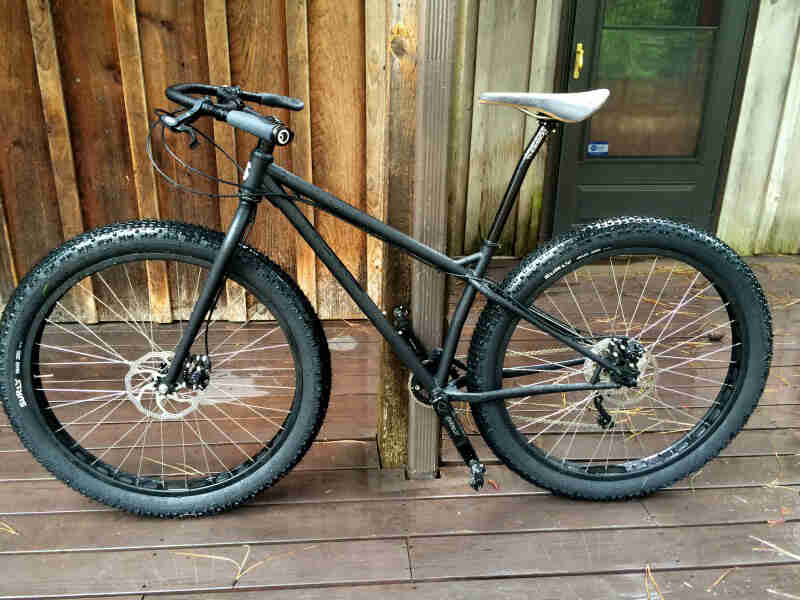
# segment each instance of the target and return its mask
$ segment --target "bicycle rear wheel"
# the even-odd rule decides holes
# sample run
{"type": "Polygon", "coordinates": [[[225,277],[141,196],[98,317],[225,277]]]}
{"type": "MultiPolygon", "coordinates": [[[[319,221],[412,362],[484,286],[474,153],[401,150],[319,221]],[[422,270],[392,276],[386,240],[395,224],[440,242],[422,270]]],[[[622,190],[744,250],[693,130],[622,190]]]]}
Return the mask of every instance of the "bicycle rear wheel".
{"type": "Polygon", "coordinates": [[[300,461],[322,424],[330,390],[330,359],[321,326],[301,291],[279,268],[255,252],[242,246],[231,261],[228,277],[238,284],[229,294],[224,291],[192,348],[177,391],[159,395],[156,381],[165,372],[221,243],[222,234],[178,223],[136,222],[91,231],[55,251],[33,270],[13,296],[2,322],[2,395],[11,423],[29,450],[50,472],[89,497],[133,512],[162,516],[197,515],[229,509],[274,483],[300,461]]]}
{"type": "MultiPolygon", "coordinates": [[[[634,363],[640,372],[638,386],[605,392],[575,392],[532,396],[471,406],[476,424],[493,451],[509,466],[530,481],[564,495],[593,499],[614,499],[647,494],[698,470],[738,433],[757,404],[768,373],[771,351],[770,317],[764,295],[753,273],[729,248],[710,235],[665,220],[626,218],[597,223],[561,238],[526,259],[503,283],[507,292],[528,306],[534,305],[583,333],[593,351],[610,359],[634,363]]],[[[601,382],[610,380],[608,373],[596,369],[596,364],[495,305],[489,305],[479,319],[469,358],[475,391],[534,384],[585,383],[597,376],[601,382]]]]}

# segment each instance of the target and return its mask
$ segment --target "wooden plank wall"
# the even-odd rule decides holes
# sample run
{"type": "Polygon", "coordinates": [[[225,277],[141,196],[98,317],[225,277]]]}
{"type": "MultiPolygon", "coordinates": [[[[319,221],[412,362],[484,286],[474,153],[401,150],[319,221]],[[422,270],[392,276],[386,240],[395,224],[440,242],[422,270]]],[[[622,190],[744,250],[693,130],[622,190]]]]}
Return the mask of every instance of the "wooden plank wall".
{"type": "MultiPolygon", "coordinates": [[[[358,207],[382,217],[385,207],[380,198],[368,206],[366,168],[368,144],[384,144],[366,139],[365,52],[365,3],[361,0],[320,0],[312,3],[280,0],[208,0],[192,3],[169,0],[13,0],[0,14],[0,87],[9,101],[0,118],[0,260],[0,303],[4,304],[19,277],[56,245],[82,231],[115,221],[139,218],[179,219],[218,229],[230,223],[236,200],[213,200],[173,190],[154,173],[145,152],[145,136],[155,108],[171,106],[164,96],[165,86],[182,81],[233,83],[248,89],[295,95],[306,101],[306,109],[297,115],[275,109],[274,114],[292,125],[297,135],[293,146],[276,151],[277,162],[329,190],[358,207]]],[[[355,318],[361,314],[276,210],[264,203],[248,240],[296,277],[323,318],[355,318]]],[[[306,212],[365,287],[380,291],[381,263],[375,260],[368,270],[366,234],[310,209],[306,212]]],[[[182,311],[171,291],[167,273],[155,268],[145,276],[160,319],[168,320],[182,311]]],[[[246,134],[234,136],[229,128],[203,120],[197,125],[245,162],[254,140],[246,134]]],[[[207,147],[191,151],[191,165],[229,179],[236,173],[207,147]]],[[[231,318],[240,319],[245,315],[241,292],[233,286],[227,291],[231,318]]],[[[174,172],[180,180],[207,191],[232,192],[231,188],[174,172]]],[[[85,310],[93,310],[88,298],[83,303],[85,310]]]]}
{"type": "MultiPolygon", "coordinates": [[[[449,250],[451,254],[467,254],[478,249],[488,230],[519,156],[535,129],[522,114],[510,108],[478,104],[477,97],[483,91],[553,91],[555,58],[559,36],[562,0],[511,0],[504,2],[482,0],[478,3],[462,0],[458,17],[452,111],[451,115],[448,196],[450,210],[449,233],[449,250]]],[[[544,159],[543,155],[537,159],[527,178],[519,200],[501,238],[501,255],[523,255],[536,246],[543,197],[544,159]]]]}
{"type": "Polygon", "coordinates": [[[800,141],[800,121],[797,110],[800,99],[800,4],[791,0],[782,0],[775,2],[761,2],[738,122],[723,199],[717,234],[741,254],[800,253],[800,171],[796,167],[796,150],[800,141]]]}

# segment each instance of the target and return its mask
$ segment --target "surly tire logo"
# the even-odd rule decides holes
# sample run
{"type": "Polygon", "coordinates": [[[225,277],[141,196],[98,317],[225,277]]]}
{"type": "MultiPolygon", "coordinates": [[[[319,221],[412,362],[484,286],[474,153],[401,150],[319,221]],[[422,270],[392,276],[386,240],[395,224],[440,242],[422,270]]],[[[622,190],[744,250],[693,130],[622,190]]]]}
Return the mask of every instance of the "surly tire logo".
{"type": "Polygon", "coordinates": [[[25,400],[22,387],[21,370],[22,343],[20,342],[15,355],[15,376],[14,380],[15,390],[15,394],[20,408],[24,408],[28,405],[25,400]]]}

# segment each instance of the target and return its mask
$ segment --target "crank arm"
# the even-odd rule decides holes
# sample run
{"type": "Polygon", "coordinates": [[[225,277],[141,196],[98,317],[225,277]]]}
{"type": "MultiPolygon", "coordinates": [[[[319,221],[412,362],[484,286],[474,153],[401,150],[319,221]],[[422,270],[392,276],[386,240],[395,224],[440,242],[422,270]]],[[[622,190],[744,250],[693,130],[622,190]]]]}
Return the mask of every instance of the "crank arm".
{"type": "Polygon", "coordinates": [[[477,492],[484,484],[485,466],[481,463],[452,406],[447,400],[440,399],[432,404],[452,441],[470,471],[470,477],[468,484],[477,492]]]}

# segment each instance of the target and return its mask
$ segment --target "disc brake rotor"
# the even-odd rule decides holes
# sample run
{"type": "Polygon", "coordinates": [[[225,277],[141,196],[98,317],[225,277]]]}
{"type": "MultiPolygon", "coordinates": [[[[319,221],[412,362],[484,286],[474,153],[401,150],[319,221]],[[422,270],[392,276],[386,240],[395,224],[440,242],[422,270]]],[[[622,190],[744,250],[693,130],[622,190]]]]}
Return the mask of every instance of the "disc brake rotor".
{"type": "Polygon", "coordinates": [[[196,393],[179,394],[180,387],[177,391],[166,393],[158,392],[158,379],[164,374],[173,356],[173,352],[162,352],[152,351],[132,362],[129,370],[124,379],[125,387],[128,398],[140,412],[156,420],[178,420],[194,411],[201,404],[202,392],[196,393]]]}
{"type": "MultiPolygon", "coordinates": [[[[614,389],[607,389],[602,391],[603,401],[616,408],[628,408],[639,404],[644,397],[655,395],[656,385],[655,373],[658,369],[656,360],[651,350],[646,349],[636,364],[639,374],[637,387],[621,387],[614,389]]],[[[604,357],[609,355],[612,338],[608,337],[600,340],[591,347],[592,352],[604,357]]],[[[596,363],[590,359],[585,359],[583,366],[583,373],[586,381],[590,382],[595,373],[596,363]]],[[[608,371],[602,370],[598,381],[602,383],[613,383],[608,371]]]]}

